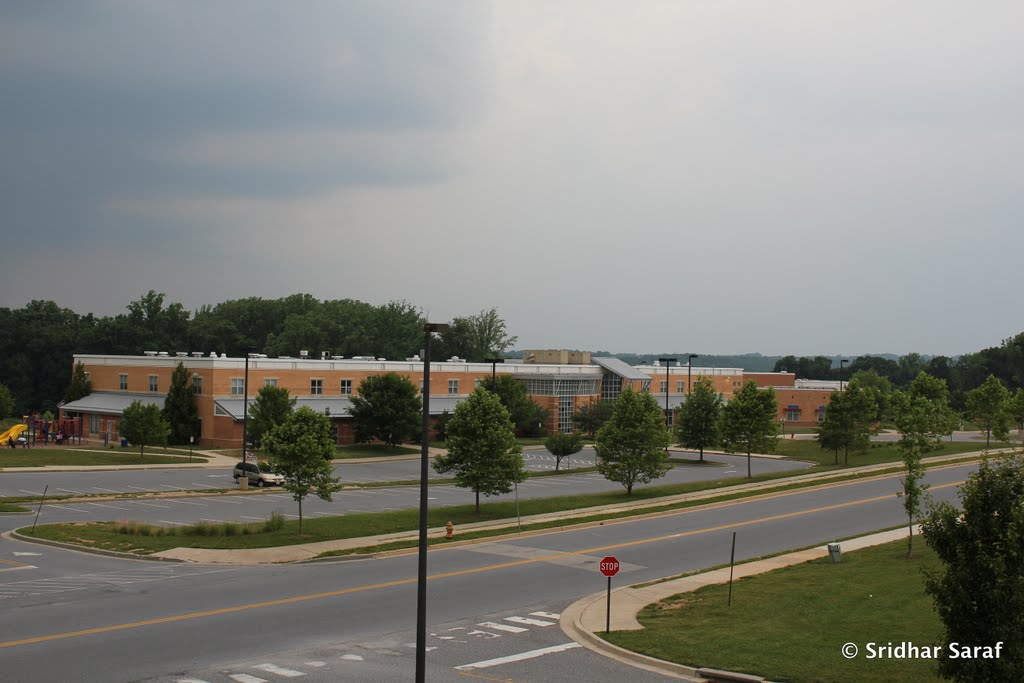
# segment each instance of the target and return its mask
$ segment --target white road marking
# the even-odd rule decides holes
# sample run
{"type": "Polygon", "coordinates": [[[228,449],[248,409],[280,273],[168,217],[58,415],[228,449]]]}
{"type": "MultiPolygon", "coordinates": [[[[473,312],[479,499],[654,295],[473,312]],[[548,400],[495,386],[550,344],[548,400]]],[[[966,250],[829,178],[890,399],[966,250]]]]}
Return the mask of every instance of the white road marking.
{"type": "Polygon", "coordinates": [[[560,619],[560,614],[558,614],[542,611],[537,611],[529,614],[532,616],[542,617],[556,620],[560,619]]]}
{"type": "Polygon", "coordinates": [[[234,680],[240,683],[269,683],[264,679],[246,674],[232,674],[228,676],[234,680]]]}
{"type": "Polygon", "coordinates": [[[174,499],[167,499],[166,503],[167,502],[171,503],[182,504],[205,507],[206,505],[199,503],[174,499]]]}
{"type": "Polygon", "coordinates": [[[100,504],[96,503],[88,503],[88,504],[99,507],[112,509],[125,510],[131,510],[132,508],[100,504]]]}
{"type": "Polygon", "coordinates": [[[243,501],[239,501],[229,500],[225,498],[219,497],[216,498],[212,497],[203,497],[202,500],[206,500],[208,501],[222,503],[239,504],[243,504],[243,501]]]}
{"type": "Polygon", "coordinates": [[[513,633],[521,633],[529,630],[525,628],[492,622],[484,622],[477,624],[477,626],[513,633]]]}
{"type": "Polygon", "coordinates": [[[512,616],[510,617],[505,617],[504,620],[522,624],[545,627],[554,625],[555,622],[541,620],[539,619],[533,619],[526,617],[512,616]]]}
{"type": "Polygon", "coordinates": [[[200,679],[193,679],[177,679],[176,683],[209,683],[200,679]]]}
{"type": "Polygon", "coordinates": [[[14,557],[15,556],[41,556],[41,553],[31,552],[20,552],[17,551],[13,552],[14,557]]]}
{"type": "Polygon", "coordinates": [[[303,672],[284,668],[268,663],[256,665],[253,668],[285,677],[292,678],[307,675],[303,672]]]}
{"type": "Polygon", "coordinates": [[[28,493],[28,494],[41,496],[43,494],[40,492],[31,491],[19,489],[17,490],[24,493],[28,493]]]}
{"type": "Polygon", "coordinates": [[[560,645],[548,647],[508,656],[454,667],[457,670],[463,671],[476,669],[487,668],[504,664],[516,662],[539,657],[546,655],[582,647],[578,642],[572,642],[560,645]]]}
{"type": "Polygon", "coordinates": [[[241,518],[246,519],[251,519],[256,520],[265,521],[265,517],[259,517],[243,515],[240,515],[241,518]]]}
{"type": "Polygon", "coordinates": [[[83,495],[83,493],[79,491],[67,489],[59,488],[57,490],[69,493],[75,493],[73,494],[83,495]]]}
{"type": "Polygon", "coordinates": [[[165,509],[169,509],[170,506],[153,504],[151,503],[147,503],[139,501],[134,501],[136,504],[145,506],[158,508],[165,509]]]}
{"type": "Polygon", "coordinates": [[[191,485],[194,486],[201,488],[215,489],[220,487],[217,487],[200,483],[194,482],[192,482],[191,485]]]}
{"type": "Polygon", "coordinates": [[[65,510],[69,510],[74,512],[83,513],[88,513],[89,511],[84,510],[64,505],[59,506],[53,509],[65,510]]]}
{"type": "Polygon", "coordinates": [[[143,491],[152,492],[155,490],[148,488],[129,485],[128,484],[127,488],[130,488],[143,491]]]}
{"type": "Polygon", "coordinates": [[[340,657],[341,660],[356,661],[364,661],[364,658],[362,656],[353,654],[345,654],[340,657]]]}
{"type": "Polygon", "coordinates": [[[320,661],[308,661],[310,662],[305,662],[305,665],[315,667],[322,667],[326,665],[326,662],[320,661]]]}
{"type": "Polygon", "coordinates": [[[189,526],[188,524],[171,521],[163,520],[158,520],[157,519],[158,523],[167,524],[178,526],[189,526]]]}
{"type": "Polygon", "coordinates": [[[124,492],[120,490],[106,489],[108,488],[98,487],[94,486],[93,489],[103,491],[114,493],[121,493],[124,492]]]}

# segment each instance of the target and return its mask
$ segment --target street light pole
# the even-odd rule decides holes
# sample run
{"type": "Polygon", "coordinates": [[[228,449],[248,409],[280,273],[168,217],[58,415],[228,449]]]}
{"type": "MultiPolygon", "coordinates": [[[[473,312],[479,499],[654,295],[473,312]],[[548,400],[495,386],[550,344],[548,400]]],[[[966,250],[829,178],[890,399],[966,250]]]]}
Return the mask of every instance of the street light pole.
{"type": "Polygon", "coordinates": [[[849,361],[849,359],[840,359],[840,371],[839,375],[840,383],[840,391],[843,391],[843,371],[844,367],[849,361]]]}
{"type": "Polygon", "coordinates": [[[697,354],[688,354],[688,374],[686,392],[686,399],[688,400],[689,395],[692,391],[692,360],[699,357],[697,354]]]}
{"type": "Polygon", "coordinates": [[[658,362],[665,364],[665,417],[666,429],[670,429],[669,397],[669,373],[670,363],[677,362],[677,358],[659,358],[658,362]]]}
{"type": "Polygon", "coordinates": [[[505,362],[505,358],[485,358],[484,362],[492,364],[492,383],[491,388],[492,392],[496,393],[496,364],[505,362]]]}
{"type": "Polygon", "coordinates": [[[425,323],[424,328],[424,335],[423,407],[421,463],[420,475],[419,539],[418,556],[416,658],[416,672],[415,679],[417,683],[425,683],[426,623],[427,540],[427,522],[428,478],[430,414],[429,410],[431,343],[432,333],[448,331],[449,325],[441,323],[425,323]]]}

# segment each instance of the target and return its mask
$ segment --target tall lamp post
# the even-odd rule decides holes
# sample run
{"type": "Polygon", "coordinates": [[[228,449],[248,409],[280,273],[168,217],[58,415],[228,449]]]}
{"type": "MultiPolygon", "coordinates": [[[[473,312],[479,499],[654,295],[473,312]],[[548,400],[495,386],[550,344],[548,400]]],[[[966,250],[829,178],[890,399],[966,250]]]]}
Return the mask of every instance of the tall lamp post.
{"type": "Polygon", "coordinates": [[[423,413],[420,481],[419,532],[417,597],[416,671],[415,679],[417,683],[425,683],[426,623],[427,540],[427,519],[429,443],[430,415],[429,411],[431,343],[433,333],[442,333],[449,330],[449,325],[442,323],[426,323],[424,327],[423,378],[423,413]]]}
{"type": "Polygon", "coordinates": [[[485,358],[483,362],[492,364],[492,383],[491,387],[492,391],[496,393],[496,364],[505,362],[505,358],[485,358]]]}
{"type": "Polygon", "coordinates": [[[677,358],[659,358],[658,361],[665,365],[665,415],[666,429],[670,429],[669,397],[669,374],[670,364],[677,362],[677,358]]]}
{"type": "Polygon", "coordinates": [[[849,361],[849,359],[840,359],[840,391],[843,391],[843,373],[844,367],[849,361]]]}
{"type": "Polygon", "coordinates": [[[686,398],[688,399],[689,394],[692,392],[692,360],[699,357],[697,354],[688,354],[688,372],[686,392],[686,398]]]}
{"type": "MultiPolygon", "coordinates": [[[[244,375],[243,384],[243,423],[242,446],[242,463],[247,462],[247,419],[249,362],[250,358],[263,358],[267,355],[253,352],[248,352],[245,357],[244,375]]],[[[240,485],[247,487],[248,481],[247,477],[239,477],[240,485]]]]}

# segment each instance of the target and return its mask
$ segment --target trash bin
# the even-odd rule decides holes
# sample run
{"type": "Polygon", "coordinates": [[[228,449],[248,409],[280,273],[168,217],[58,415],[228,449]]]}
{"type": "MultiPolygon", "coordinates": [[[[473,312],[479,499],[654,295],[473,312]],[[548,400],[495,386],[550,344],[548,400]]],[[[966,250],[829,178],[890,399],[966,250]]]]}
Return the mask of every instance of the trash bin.
{"type": "Polygon", "coordinates": [[[127,439],[123,437],[120,441],[120,446],[123,448],[128,447],[129,443],[127,439]]]}
{"type": "Polygon", "coordinates": [[[837,563],[841,562],[842,557],[842,553],[840,544],[836,543],[832,543],[827,546],[828,550],[832,563],[837,563]]]}

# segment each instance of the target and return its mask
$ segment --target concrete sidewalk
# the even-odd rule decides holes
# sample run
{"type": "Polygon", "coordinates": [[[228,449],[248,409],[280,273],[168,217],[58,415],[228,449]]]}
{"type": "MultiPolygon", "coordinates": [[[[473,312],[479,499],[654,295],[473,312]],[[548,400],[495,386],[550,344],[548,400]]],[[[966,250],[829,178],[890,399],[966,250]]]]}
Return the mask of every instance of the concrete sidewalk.
{"type": "MultiPolygon", "coordinates": [[[[607,624],[607,590],[580,599],[562,611],[560,627],[570,638],[591,650],[625,664],[671,677],[696,683],[721,680],[754,682],[765,680],[761,677],[692,667],[657,659],[618,647],[600,638],[607,624]]],[[[640,630],[644,627],[637,621],[637,614],[645,607],[675,595],[694,591],[705,586],[729,583],[729,567],[719,569],[649,585],[623,587],[611,590],[611,631],[640,630]]],[[[824,545],[734,566],[734,580],[759,574],[829,556],[828,547],[824,545]]],[[[843,553],[896,541],[907,537],[907,529],[898,529],[842,541],[840,545],[843,553]]],[[[916,527],[915,534],[920,534],[920,527],[916,527]]]]}

